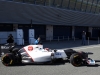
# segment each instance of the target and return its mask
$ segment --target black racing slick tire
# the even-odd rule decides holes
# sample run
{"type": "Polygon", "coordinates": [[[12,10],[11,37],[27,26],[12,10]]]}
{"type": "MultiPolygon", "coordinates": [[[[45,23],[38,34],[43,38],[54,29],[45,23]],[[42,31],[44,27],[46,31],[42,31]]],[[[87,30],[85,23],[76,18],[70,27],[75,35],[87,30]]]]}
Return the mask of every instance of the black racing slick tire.
{"type": "Polygon", "coordinates": [[[14,65],[14,55],[12,53],[8,53],[4,55],[1,57],[2,64],[3,63],[5,66],[9,66],[14,65]]]}
{"type": "Polygon", "coordinates": [[[70,58],[70,62],[73,66],[78,67],[82,65],[82,58],[80,54],[79,53],[76,53],[72,54],[70,58]]]}

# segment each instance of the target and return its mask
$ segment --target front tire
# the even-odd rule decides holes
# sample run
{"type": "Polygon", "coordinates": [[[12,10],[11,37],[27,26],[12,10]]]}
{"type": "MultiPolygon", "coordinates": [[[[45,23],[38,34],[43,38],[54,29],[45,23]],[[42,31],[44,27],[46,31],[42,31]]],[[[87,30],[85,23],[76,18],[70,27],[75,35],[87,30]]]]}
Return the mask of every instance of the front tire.
{"type": "Polygon", "coordinates": [[[2,62],[5,66],[9,66],[14,65],[14,55],[12,53],[8,53],[4,55],[3,55],[1,59],[2,62]]]}
{"type": "Polygon", "coordinates": [[[75,54],[72,54],[70,58],[70,62],[73,66],[78,67],[82,65],[82,59],[81,54],[77,53],[73,53],[75,54]]]}

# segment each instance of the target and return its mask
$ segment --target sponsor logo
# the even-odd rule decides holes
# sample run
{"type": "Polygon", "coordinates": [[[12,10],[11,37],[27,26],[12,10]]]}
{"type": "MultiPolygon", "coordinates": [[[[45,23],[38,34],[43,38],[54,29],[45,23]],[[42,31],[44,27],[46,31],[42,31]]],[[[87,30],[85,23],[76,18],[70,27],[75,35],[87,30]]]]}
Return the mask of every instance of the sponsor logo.
{"type": "Polygon", "coordinates": [[[1,49],[9,49],[11,47],[7,46],[1,46],[1,49]]]}
{"type": "Polygon", "coordinates": [[[55,53],[55,55],[61,55],[61,53],[55,53]]]}
{"type": "Polygon", "coordinates": [[[28,51],[32,51],[33,49],[33,47],[32,46],[28,46],[28,51]]]}

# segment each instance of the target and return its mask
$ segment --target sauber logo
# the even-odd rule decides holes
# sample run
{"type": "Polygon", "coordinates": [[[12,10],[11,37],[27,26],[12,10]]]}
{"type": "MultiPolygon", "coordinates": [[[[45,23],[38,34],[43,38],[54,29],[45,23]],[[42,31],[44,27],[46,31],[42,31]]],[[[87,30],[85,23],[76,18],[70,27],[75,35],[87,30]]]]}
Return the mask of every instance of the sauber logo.
{"type": "Polygon", "coordinates": [[[1,49],[9,49],[11,47],[9,46],[1,46],[1,49]]]}
{"type": "Polygon", "coordinates": [[[32,45],[31,47],[30,45],[28,48],[28,51],[32,51],[33,49],[32,45]]]}

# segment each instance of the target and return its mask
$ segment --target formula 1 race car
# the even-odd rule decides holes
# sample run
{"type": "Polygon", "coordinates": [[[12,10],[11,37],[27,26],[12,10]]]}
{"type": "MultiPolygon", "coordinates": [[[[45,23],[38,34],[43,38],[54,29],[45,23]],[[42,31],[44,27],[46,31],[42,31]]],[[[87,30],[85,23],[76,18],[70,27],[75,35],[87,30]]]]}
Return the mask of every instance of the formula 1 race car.
{"type": "Polygon", "coordinates": [[[79,50],[79,52],[72,49],[60,50],[55,50],[57,49],[52,50],[48,48],[43,48],[43,45],[28,45],[23,47],[19,49],[20,48],[15,48],[15,46],[7,44],[2,46],[1,47],[2,51],[4,49],[9,49],[9,52],[4,54],[5,55],[2,55],[1,59],[2,63],[6,66],[8,66],[16,64],[20,63],[18,64],[27,63],[46,63],[50,62],[51,63],[55,63],[55,61],[59,59],[66,60],[64,59],[69,60],[72,65],[77,67],[85,64],[90,65],[95,65],[95,61],[89,58],[88,59],[88,54],[92,54],[89,52],[85,52],[81,51],[81,53],[79,50]]]}

